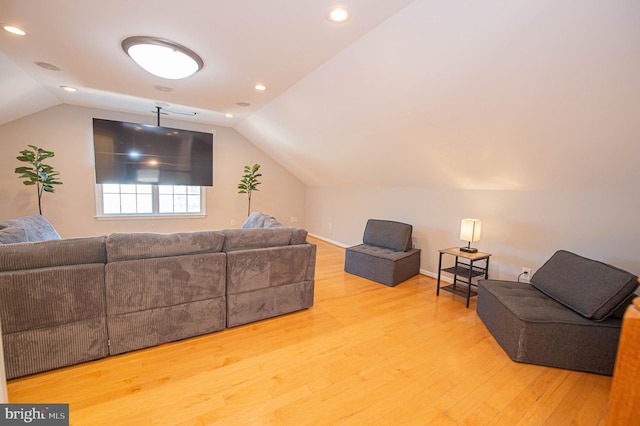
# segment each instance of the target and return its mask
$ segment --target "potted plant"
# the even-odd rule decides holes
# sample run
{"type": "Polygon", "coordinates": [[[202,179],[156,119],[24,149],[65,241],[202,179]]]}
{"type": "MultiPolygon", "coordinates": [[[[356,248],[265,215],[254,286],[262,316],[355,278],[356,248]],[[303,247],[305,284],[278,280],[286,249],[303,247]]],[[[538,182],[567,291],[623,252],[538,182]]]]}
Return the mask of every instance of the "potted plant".
{"type": "Polygon", "coordinates": [[[251,209],[250,205],[251,203],[251,199],[252,191],[258,191],[257,186],[262,183],[257,179],[263,175],[258,172],[260,168],[260,164],[255,164],[252,166],[248,166],[248,165],[244,167],[244,173],[238,186],[239,194],[248,194],[248,216],[250,215],[251,209]]]}
{"type": "Polygon", "coordinates": [[[35,185],[37,190],[39,214],[42,215],[41,199],[44,192],[55,193],[55,188],[53,186],[63,184],[58,178],[59,173],[51,166],[44,163],[44,160],[55,156],[54,152],[45,150],[33,145],[28,145],[29,148],[21,151],[17,159],[22,162],[28,163],[30,165],[16,168],[14,172],[20,174],[19,178],[24,179],[23,185],[35,185]]]}

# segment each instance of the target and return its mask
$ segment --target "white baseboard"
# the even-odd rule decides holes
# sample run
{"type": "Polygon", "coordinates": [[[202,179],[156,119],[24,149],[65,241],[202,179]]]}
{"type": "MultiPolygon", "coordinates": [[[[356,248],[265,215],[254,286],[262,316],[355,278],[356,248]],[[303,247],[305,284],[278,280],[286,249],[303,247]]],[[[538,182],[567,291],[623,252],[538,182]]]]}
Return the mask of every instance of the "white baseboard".
{"type": "Polygon", "coordinates": [[[349,247],[349,245],[336,241],[332,240],[316,234],[310,233],[307,234],[310,236],[316,238],[329,243],[340,247],[345,248],[349,247]]]}

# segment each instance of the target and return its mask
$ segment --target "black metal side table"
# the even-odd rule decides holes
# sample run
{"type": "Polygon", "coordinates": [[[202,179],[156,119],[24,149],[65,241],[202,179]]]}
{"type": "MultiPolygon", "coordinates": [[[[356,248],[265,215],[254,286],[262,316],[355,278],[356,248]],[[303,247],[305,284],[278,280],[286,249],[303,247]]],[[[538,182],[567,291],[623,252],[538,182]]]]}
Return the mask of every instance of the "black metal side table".
{"type": "Polygon", "coordinates": [[[439,250],[439,263],[438,270],[437,291],[436,295],[439,297],[440,289],[466,298],[466,307],[469,307],[470,298],[477,295],[477,291],[472,289],[473,286],[477,288],[477,284],[472,283],[472,278],[484,275],[484,279],[488,279],[489,259],[492,254],[482,252],[470,253],[462,251],[458,247],[439,250]],[[442,259],[444,254],[455,256],[455,265],[451,267],[442,268],[442,259]],[[445,272],[453,275],[453,283],[449,285],[441,287],[441,272],[445,272]],[[468,260],[468,263],[460,260],[460,258],[468,260]],[[481,262],[479,266],[476,262],[481,262]]]}

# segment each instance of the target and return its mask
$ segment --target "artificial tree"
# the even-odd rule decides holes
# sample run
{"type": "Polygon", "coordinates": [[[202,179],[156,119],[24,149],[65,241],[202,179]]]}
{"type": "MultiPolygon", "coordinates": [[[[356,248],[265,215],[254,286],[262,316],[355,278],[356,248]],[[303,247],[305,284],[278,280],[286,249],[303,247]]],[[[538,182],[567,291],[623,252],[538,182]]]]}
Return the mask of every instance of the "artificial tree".
{"type": "Polygon", "coordinates": [[[19,178],[24,179],[23,185],[35,185],[37,190],[39,214],[42,215],[41,199],[44,192],[55,193],[55,188],[53,186],[63,184],[58,178],[59,173],[51,166],[42,161],[55,156],[54,152],[43,149],[33,145],[28,145],[29,148],[21,151],[17,159],[22,162],[28,163],[31,166],[23,166],[15,169],[15,173],[20,174],[19,178]]]}
{"type": "Polygon", "coordinates": [[[255,164],[252,166],[248,166],[248,165],[244,167],[244,173],[238,186],[239,194],[248,194],[248,216],[250,215],[251,209],[251,199],[252,191],[258,191],[257,186],[262,183],[257,179],[263,175],[258,172],[260,168],[260,164],[255,164]]]}

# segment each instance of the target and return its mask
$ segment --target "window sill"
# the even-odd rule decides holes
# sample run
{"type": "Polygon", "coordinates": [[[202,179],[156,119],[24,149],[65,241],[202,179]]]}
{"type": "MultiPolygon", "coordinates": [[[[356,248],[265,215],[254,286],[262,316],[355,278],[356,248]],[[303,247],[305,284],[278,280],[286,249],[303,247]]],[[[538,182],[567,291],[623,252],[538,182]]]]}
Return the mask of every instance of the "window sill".
{"type": "Polygon", "coordinates": [[[139,215],[141,214],[133,215],[122,214],[114,215],[100,215],[94,216],[94,219],[99,220],[144,220],[157,219],[161,220],[170,219],[202,219],[206,218],[206,214],[202,213],[194,213],[192,214],[163,214],[139,215]]]}

